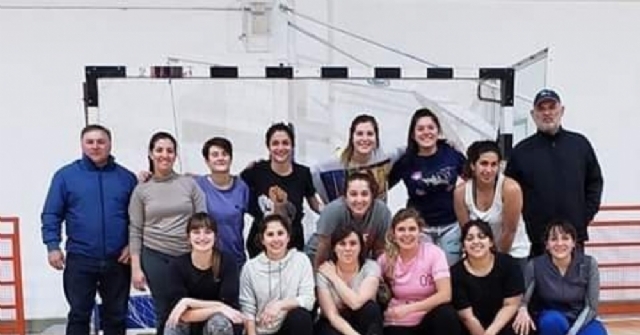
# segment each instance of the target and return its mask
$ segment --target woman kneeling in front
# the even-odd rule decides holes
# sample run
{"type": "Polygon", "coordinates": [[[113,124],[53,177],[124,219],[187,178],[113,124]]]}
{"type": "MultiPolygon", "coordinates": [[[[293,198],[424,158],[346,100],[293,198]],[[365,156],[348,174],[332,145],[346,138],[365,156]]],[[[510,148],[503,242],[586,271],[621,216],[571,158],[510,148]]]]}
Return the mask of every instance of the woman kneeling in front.
{"type": "Polygon", "coordinates": [[[530,261],[525,274],[526,292],[513,327],[518,334],[527,335],[537,329],[539,335],[606,335],[607,331],[601,322],[596,319],[599,299],[599,273],[597,261],[576,248],[576,230],[570,223],[562,221],[556,221],[549,224],[545,233],[546,253],[535,258],[530,261]],[[528,304],[531,300],[535,302],[533,319],[529,313],[528,304]]]}
{"type": "Polygon", "coordinates": [[[286,218],[277,214],[268,214],[263,220],[258,227],[257,235],[258,245],[262,246],[263,251],[245,264],[241,274],[240,283],[240,305],[245,318],[246,335],[265,335],[269,334],[288,335],[311,334],[313,329],[311,310],[315,301],[315,291],[314,276],[310,260],[305,254],[295,249],[288,249],[291,233],[291,226],[286,218]]]}
{"type": "Polygon", "coordinates": [[[191,252],[172,260],[169,266],[169,286],[174,306],[166,322],[165,335],[192,335],[203,334],[230,335],[234,333],[239,334],[242,328],[243,317],[238,308],[238,291],[239,273],[234,256],[219,251],[216,241],[218,230],[217,224],[205,213],[196,213],[189,220],[187,226],[188,235],[191,246],[191,252]]]}
{"type": "Polygon", "coordinates": [[[512,323],[520,303],[524,289],[522,271],[517,261],[509,255],[496,252],[496,246],[492,230],[488,223],[478,220],[474,220],[465,224],[462,229],[462,242],[465,257],[451,268],[453,294],[453,303],[464,326],[463,333],[473,335],[514,335],[512,323]]]}
{"type": "Polygon", "coordinates": [[[393,218],[388,237],[389,242],[385,253],[377,260],[383,271],[383,278],[390,288],[391,294],[391,299],[384,313],[384,333],[388,335],[417,335],[421,334],[440,335],[460,335],[460,324],[455,310],[451,304],[451,293],[450,272],[445,253],[437,246],[424,240],[421,236],[421,231],[425,224],[420,215],[416,210],[409,208],[398,211],[393,218]]]}
{"type": "Polygon", "coordinates": [[[316,325],[316,335],[382,335],[382,314],[379,306],[375,301],[381,273],[379,265],[374,261],[367,258],[362,234],[354,224],[344,224],[338,226],[331,235],[330,241],[331,249],[330,258],[320,266],[317,276],[318,298],[322,316],[316,325]]]}

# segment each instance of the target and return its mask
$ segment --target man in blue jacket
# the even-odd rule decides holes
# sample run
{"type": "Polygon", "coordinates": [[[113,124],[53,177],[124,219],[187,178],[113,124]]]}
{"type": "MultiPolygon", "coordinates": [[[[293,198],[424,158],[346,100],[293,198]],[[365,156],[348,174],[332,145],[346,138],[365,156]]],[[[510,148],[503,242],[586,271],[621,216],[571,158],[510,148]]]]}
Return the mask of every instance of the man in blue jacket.
{"type": "Polygon", "coordinates": [[[95,303],[96,292],[100,294],[103,306],[102,313],[102,324],[105,335],[125,334],[127,309],[131,277],[128,246],[128,205],[130,196],[137,182],[135,175],[115,162],[111,154],[111,135],[109,130],[99,125],[88,125],[81,131],[82,158],[63,167],[56,172],[51,183],[42,213],[42,237],[48,251],[48,262],[55,270],[63,270],[63,283],[65,296],[70,307],[66,331],[66,335],[89,334],[91,313],[95,303]],[[64,222],[66,237],[66,255],[60,250],[62,224],[64,222]]]}
{"type": "Polygon", "coordinates": [[[560,97],[554,90],[543,89],[534,97],[534,106],[531,114],[537,127],[537,132],[516,145],[512,153],[505,171],[506,175],[516,180],[520,185],[523,192],[523,213],[528,235],[532,243],[531,255],[536,256],[544,253],[545,247],[543,236],[547,224],[553,220],[564,220],[569,222],[576,228],[578,247],[582,247],[588,238],[588,225],[599,210],[603,186],[603,176],[594,149],[584,135],[564,129],[560,124],[565,109],[561,102],[560,97]]]}

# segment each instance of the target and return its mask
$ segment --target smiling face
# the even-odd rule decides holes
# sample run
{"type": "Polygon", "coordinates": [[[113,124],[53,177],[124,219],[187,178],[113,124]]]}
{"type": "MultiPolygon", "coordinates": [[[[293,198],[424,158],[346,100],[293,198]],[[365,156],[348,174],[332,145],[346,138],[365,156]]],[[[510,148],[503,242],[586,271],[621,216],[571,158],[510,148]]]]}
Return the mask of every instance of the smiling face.
{"type": "Polygon", "coordinates": [[[373,200],[373,196],[370,185],[366,180],[360,179],[355,179],[348,183],[345,195],[346,204],[353,217],[361,218],[365,215],[372,205],[373,200]]]}
{"type": "Polygon", "coordinates": [[[475,259],[480,259],[486,257],[490,254],[494,244],[490,236],[483,231],[477,226],[473,224],[468,230],[464,238],[463,245],[464,250],[468,258],[475,259]]]}
{"type": "Polygon", "coordinates": [[[393,238],[396,244],[401,251],[412,251],[417,249],[419,245],[420,241],[420,227],[417,221],[413,218],[409,218],[396,223],[393,227],[393,238]]]}
{"type": "Polygon", "coordinates": [[[176,158],[175,144],[169,139],[162,138],[157,140],[156,140],[151,151],[150,150],[149,156],[152,162],[154,167],[154,171],[161,174],[166,174],[172,171],[176,158]]]}
{"type": "Polygon", "coordinates": [[[111,140],[106,132],[99,130],[92,130],[82,134],[81,143],[83,154],[87,156],[92,162],[98,166],[101,166],[107,163],[111,150],[111,140]]]}
{"type": "Polygon", "coordinates": [[[268,147],[270,155],[271,160],[277,163],[286,163],[291,161],[291,153],[293,148],[291,139],[288,134],[284,131],[275,131],[272,135],[269,140],[268,147]]]}
{"type": "Polygon", "coordinates": [[[419,149],[428,149],[433,148],[436,144],[440,134],[440,130],[437,124],[433,118],[428,116],[424,116],[419,118],[418,118],[414,128],[413,129],[413,139],[417,144],[419,149]]]}
{"type": "Polygon", "coordinates": [[[474,179],[479,182],[489,184],[495,182],[499,169],[500,159],[498,154],[494,152],[489,151],[484,153],[483,153],[478,157],[477,161],[472,164],[471,168],[473,172],[474,179]]]}
{"type": "Polygon", "coordinates": [[[352,144],[354,149],[354,153],[363,156],[369,156],[378,145],[377,140],[377,136],[374,124],[369,121],[365,121],[367,122],[362,122],[356,125],[352,134],[352,144]]]}
{"type": "Polygon", "coordinates": [[[351,233],[341,240],[335,245],[334,250],[338,262],[347,265],[357,263],[360,252],[362,248],[359,237],[355,232],[351,232],[351,233]]]}
{"type": "Polygon", "coordinates": [[[561,124],[562,117],[564,113],[564,106],[560,103],[554,100],[546,100],[537,104],[531,112],[532,117],[539,131],[550,134],[555,134],[558,130],[561,124]]]}
{"type": "Polygon", "coordinates": [[[200,227],[189,231],[189,240],[191,247],[193,251],[204,252],[211,252],[214,246],[215,242],[215,234],[213,230],[208,227],[200,227]]]}
{"type": "Polygon", "coordinates": [[[546,248],[553,258],[559,260],[565,260],[570,257],[575,247],[575,240],[572,235],[565,231],[560,227],[551,227],[546,241],[546,248]]]}
{"type": "Polygon", "coordinates": [[[262,235],[262,244],[264,247],[268,257],[276,259],[283,257],[286,253],[288,249],[288,245],[290,240],[289,234],[282,223],[274,220],[267,223],[263,234],[262,235]]]}
{"type": "Polygon", "coordinates": [[[231,165],[232,160],[230,155],[223,148],[214,145],[209,148],[208,156],[206,162],[209,168],[212,173],[229,173],[231,165]]]}

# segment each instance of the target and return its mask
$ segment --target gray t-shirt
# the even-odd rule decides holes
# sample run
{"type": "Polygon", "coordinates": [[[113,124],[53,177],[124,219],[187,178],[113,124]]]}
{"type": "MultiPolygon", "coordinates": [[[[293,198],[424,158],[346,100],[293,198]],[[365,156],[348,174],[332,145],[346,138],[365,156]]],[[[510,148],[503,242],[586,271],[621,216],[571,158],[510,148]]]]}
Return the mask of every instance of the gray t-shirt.
{"type": "MultiPolygon", "coordinates": [[[[362,283],[365,279],[369,277],[381,278],[381,270],[379,266],[375,261],[367,259],[363,265],[360,270],[351,280],[347,285],[355,291],[359,290],[362,283]]],[[[328,289],[334,301],[339,310],[343,306],[342,299],[338,295],[333,285],[325,276],[318,272],[316,275],[316,283],[317,288],[322,289],[328,289]]]]}
{"type": "Polygon", "coordinates": [[[365,241],[365,248],[368,254],[371,254],[372,248],[377,241],[380,245],[384,245],[385,234],[390,225],[391,219],[391,212],[383,201],[378,199],[374,200],[369,211],[361,221],[353,218],[344,198],[340,197],[324,207],[317,222],[317,230],[310,238],[307,245],[307,253],[313,260],[317,251],[319,242],[318,235],[330,237],[336,228],[341,224],[354,224],[361,228],[365,241]]]}
{"type": "Polygon", "coordinates": [[[194,213],[207,211],[204,195],[192,177],[176,174],[172,174],[162,179],[154,178],[145,183],[138,184],[132,193],[129,206],[130,225],[129,230],[130,250],[132,254],[139,255],[143,246],[173,256],[177,256],[189,252],[190,248],[186,228],[189,219],[194,213]]]}

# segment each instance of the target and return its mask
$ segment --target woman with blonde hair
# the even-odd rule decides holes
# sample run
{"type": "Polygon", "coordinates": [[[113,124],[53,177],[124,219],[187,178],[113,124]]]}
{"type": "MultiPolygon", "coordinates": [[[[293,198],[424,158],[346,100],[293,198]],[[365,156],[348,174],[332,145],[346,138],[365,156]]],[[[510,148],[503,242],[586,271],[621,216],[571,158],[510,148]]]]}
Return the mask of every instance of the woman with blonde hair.
{"type": "Polygon", "coordinates": [[[424,222],[416,210],[408,208],[399,211],[394,215],[388,237],[387,251],[377,260],[383,271],[383,279],[389,288],[391,298],[384,313],[385,334],[394,335],[415,335],[427,333],[435,335],[459,335],[461,330],[459,321],[455,310],[451,304],[452,295],[449,268],[444,252],[437,246],[424,240],[421,236],[421,232],[424,222]]]}
{"type": "Polygon", "coordinates": [[[373,197],[386,200],[388,185],[387,179],[393,165],[404,152],[404,147],[390,152],[386,152],[380,148],[379,126],[375,117],[368,114],[360,114],[353,119],[350,126],[347,145],[338,157],[326,160],[315,166],[312,170],[313,182],[322,200],[326,204],[339,198],[345,194],[345,182],[349,175],[356,172],[370,172],[376,183],[377,192],[373,197]]]}

